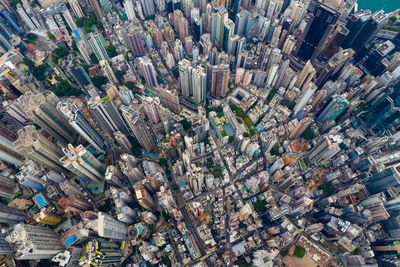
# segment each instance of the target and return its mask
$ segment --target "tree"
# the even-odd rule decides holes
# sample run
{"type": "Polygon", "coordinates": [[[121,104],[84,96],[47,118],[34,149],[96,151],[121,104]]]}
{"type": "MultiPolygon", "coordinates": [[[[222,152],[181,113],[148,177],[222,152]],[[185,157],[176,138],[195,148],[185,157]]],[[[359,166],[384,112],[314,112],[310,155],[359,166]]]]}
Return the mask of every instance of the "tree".
{"type": "Polygon", "coordinates": [[[118,54],[116,50],[116,47],[114,45],[110,45],[106,47],[106,51],[110,58],[117,56],[118,54]]]}
{"type": "Polygon", "coordinates": [[[281,256],[284,257],[289,254],[289,252],[286,248],[286,250],[280,252],[281,256]]]}
{"type": "Polygon", "coordinates": [[[328,182],[323,184],[320,186],[320,190],[321,188],[325,194],[326,193],[330,195],[334,193],[335,192],[335,188],[333,186],[330,182],[328,182]]]}
{"type": "Polygon", "coordinates": [[[89,56],[91,60],[94,64],[98,64],[99,62],[98,58],[97,57],[93,51],[89,56]]]}
{"type": "Polygon", "coordinates": [[[233,136],[229,136],[228,143],[232,143],[234,141],[234,137],[233,136]]]}
{"type": "Polygon", "coordinates": [[[303,258],[306,252],[306,249],[304,247],[300,246],[296,246],[295,250],[294,255],[299,258],[303,258]]]}
{"type": "Polygon", "coordinates": [[[17,4],[20,4],[21,2],[21,0],[12,0],[10,3],[11,6],[15,8],[17,4]]]}
{"type": "Polygon", "coordinates": [[[278,88],[273,88],[268,95],[266,101],[267,104],[272,100],[278,90],[278,88]]]}
{"type": "Polygon", "coordinates": [[[225,130],[222,130],[220,133],[222,137],[223,137],[227,136],[227,134],[225,130]]]}
{"type": "Polygon", "coordinates": [[[42,81],[46,80],[47,76],[46,73],[49,66],[47,63],[45,63],[33,68],[32,73],[32,74],[37,80],[42,81]]]}
{"type": "Polygon", "coordinates": [[[74,51],[79,51],[79,49],[78,48],[75,39],[74,41],[73,39],[72,44],[71,46],[74,51]]]}
{"type": "Polygon", "coordinates": [[[265,200],[257,200],[257,201],[253,203],[254,208],[257,213],[263,213],[265,212],[267,208],[266,209],[266,204],[267,204],[265,200]]]}
{"type": "Polygon", "coordinates": [[[279,149],[279,144],[275,144],[270,151],[270,154],[273,155],[280,156],[279,149]]]}
{"type": "Polygon", "coordinates": [[[168,166],[168,161],[166,159],[162,158],[161,159],[160,158],[158,162],[159,164],[159,165],[167,169],[168,169],[169,165],[168,166]]]}
{"type": "Polygon", "coordinates": [[[179,68],[177,67],[173,69],[172,72],[176,79],[180,78],[179,77],[179,68]]]}
{"type": "Polygon", "coordinates": [[[311,140],[314,139],[314,135],[312,130],[311,127],[312,126],[308,126],[303,132],[301,135],[301,137],[302,137],[307,140],[311,140]]]}
{"type": "Polygon", "coordinates": [[[178,191],[179,187],[178,186],[175,182],[173,185],[172,183],[172,188],[174,191],[178,191]]]}
{"type": "Polygon", "coordinates": [[[184,130],[186,131],[187,130],[191,128],[191,124],[185,119],[184,118],[181,122],[182,125],[184,130]]]}
{"type": "Polygon", "coordinates": [[[76,25],[79,27],[83,27],[84,26],[85,18],[83,17],[76,20],[76,25]]]}
{"type": "Polygon", "coordinates": [[[154,224],[150,224],[149,227],[149,229],[151,232],[152,233],[155,231],[156,227],[154,224]]]}
{"type": "Polygon", "coordinates": [[[78,88],[72,87],[68,82],[68,81],[61,79],[56,86],[54,86],[50,88],[56,95],[60,97],[65,96],[78,96],[82,94],[82,91],[78,88]]]}
{"type": "Polygon", "coordinates": [[[133,88],[134,90],[134,84],[135,86],[134,82],[130,81],[129,81],[125,83],[125,85],[127,88],[132,90],[133,88]]]}
{"type": "MultiPolygon", "coordinates": [[[[69,54],[69,51],[65,46],[61,45],[59,46],[55,49],[53,50],[52,55],[53,59],[64,58],[69,54]]],[[[55,61],[57,61],[56,59],[55,61]]]]}
{"type": "Polygon", "coordinates": [[[250,137],[250,134],[247,132],[246,132],[242,134],[244,135],[242,136],[246,137],[250,137]]]}
{"type": "Polygon", "coordinates": [[[26,36],[26,37],[28,40],[32,40],[32,41],[37,39],[37,35],[33,33],[28,33],[26,36]]]}
{"type": "Polygon", "coordinates": [[[286,106],[289,110],[293,110],[294,106],[295,108],[296,103],[286,99],[282,99],[280,102],[281,105],[286,106]]]}
{"type": "Polygon", "coordinates": [[[108,82],[108,79],[107,78],[103,76],[96,75],[92,77],[91,78],[91,79],[94,85],[98,88],[100,88],[108,82]]]}
{"type": "Polygon", "coordinates": [[[134,137],[130,137],[128,138],[132,146],[132,154],[137,157],[141,157],[142,155],[142,148],[140,144],[136,138],[134,137]]]}
{"type": "Polygon", "coordinates": [[[50,32],[48,32],[48,38],[51,40],[55,40],[55,36],[50,32]]]}
{"type": "Polygon", "coordinates": [[[118,69],[115,73],[116,77],[118,80],[121,85],[124,79],[123,76],[123,72],[119,70],[118,69]]]}
{"type": "Polygon", "coordinates": [[[31,68],[35,67],[35,63],[30,59],[28,57],[24,57],[23,62],[24,60],[25,65],[26,65],[30,68],[31,68]]]}

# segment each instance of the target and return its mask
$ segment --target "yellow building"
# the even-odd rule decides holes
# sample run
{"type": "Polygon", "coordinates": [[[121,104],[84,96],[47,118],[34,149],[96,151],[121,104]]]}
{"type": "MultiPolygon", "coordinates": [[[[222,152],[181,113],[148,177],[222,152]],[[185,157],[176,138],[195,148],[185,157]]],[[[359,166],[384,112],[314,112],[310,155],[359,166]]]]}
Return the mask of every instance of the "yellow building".
{"type": "Polygon", "coordinates": [[[42,211],[35,215],[33,218],[36,222],[51,225],[55,225],[61,222],[62,218],[58,216],[48,213],[42,210],[42,211]]]}

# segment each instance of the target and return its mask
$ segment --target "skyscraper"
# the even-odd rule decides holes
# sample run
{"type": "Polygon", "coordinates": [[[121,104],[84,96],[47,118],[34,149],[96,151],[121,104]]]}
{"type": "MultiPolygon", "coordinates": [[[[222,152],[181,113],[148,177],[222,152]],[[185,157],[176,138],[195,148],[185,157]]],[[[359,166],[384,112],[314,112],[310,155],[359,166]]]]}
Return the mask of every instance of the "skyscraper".
{"type": "Polygon", "coordinates": [[[112,5],[110,1],[111,0],[100,0],[100,2],[102,6],[105,13],[110,13],[112,9],[112,5]]]}
{"type": "Polygon", "coordinates": [[[184,59],[178,62],[179,69],[179,79],[182,96],[189,97],[194,94],[193,93],[192,86],[192,66],[189,60],[185,59],[184,59]]]}
{"type": "Polygon", "coordinates": [[[91,114],[102,130],[106,132],[111,136],[112,136],[114,132],[119,131],[126,134],[128,133],[127,125],[123,119],[114,103],[110,100],[108,96],[104,98],[97,97],[89,99],[88,103],[88,107],[91,114]]]}
{"type": "Polygon", "coordinates": [[[289,138],[294,139],[298,138],[311,123],[312,121],[312,119],[308,117],[299,121],[295,127],[292,131],[289,136],[289,138]]]}
{"type": "Polygon", "coordinates": [[[93,204],[84,198],[83,196],[75,194],[71,194],[67,197],[69,198],[62,197],[58,202],[65,210],[65,212],[71,212],[80,213],[85,211],[89,211],[93,209],[93,204]]]}
{"type": "Polygon", "coordinates": [[[342,48],[352,48],[357,54],[363,46],[369,42],[386,23],[388,18],[383,10],[377,12],[372,15],[371,10],[362,10],[356,12],[349,17],[346,27],[349,31],[349,33],[343,43],[342,48]]]}
{"type": "Polygon", "coordinates": [[[1,160],[14,165],[19,166],[23,164],[22,160],[22,156],[15,148],[13,144],[13,142],[17,139],[17,135],[6,127],[4,125],[0,124],[0,160],[1,160]]]}
{"type": "Polygon", "coordinates": [[[12,208],[8,207],[3,204],[0,203],[0,221],[1,223],[12,224],[24,221],[27,216],[27,215],[25,211],[14,208],[12,208]]]}
{"type": "Polygon", "coordinates": [[[322,47],[328,37],[334,26],[338,18],[338,14],[339,6],[336,7],[328,6],[321,2],[313,0],[308,7],[308,16],[307,25],[297,45],[296,55],[305,61],[311,59],[312,62],[319,53],[322,47]]]}
{"type": "Polygon", "coordinates": [[[213,96],[218,98],[222,96],[223,97],[225,96],[228,91],[229,71],[229,65],[225,65],[222,64],[218,65],[212,66],[211,73],[211,87],[210,89],[213,96]]]}
{"type": "Polygon", "coordinates": [[[313,77],[315,76],[316,72],[310,61],[311,60],[308,60],[303,68],[302,72],[300,73],[296,82],[294,86],[302,90],[307,87],[312,80],[313,77]]]}
{"type": "Polygon", "coordinates": [[[158,85],[155,68],[154,67],[150,59],[146,56],[139,58],[139,64],[141,72],[145,79],[148,86],[151,87],[158,87],[158,85]]]}
{"type": "Polygon", "coordinates": [[[222,49],[226,52],[228,52],[227,50],[229,41],[231,36],[233,36],[234,32],[235,25],[232,20],[229,19],[224,22],[223,33],[222,49]]]}
{"type": "Polygon", "coordinates": [[[143,105],[146,115],[151,122],[155,124],[157,124],[160,120],[159,112],[158,111],[160,104],[159,99],[155,98],[147,97],[142,98],[143,101],[143,105]]]}
{"type": "Polygon", "coordinates": [[[95,13],[97,18],[100,19],[101,19],[103,15],[101,9],[99,5],[98,0],[88,0],[90,5],[91,5],[92,8],[95,13]]]}
{"type": "Polygon", "coordinates": [[[69,170],[76,175],[86,179],[89,179],[95,182],[101,182],[104,178],[104,173],[106,169],[105,164],[101,162],[90,152],[81,145],[74,147],[73,145],[69,144],[67,148],[63,148],[64,155],[60,160],[64,167],[69,170]]]}
{"type": "Polygon", "coordinates": [[[98,234],[100,237],[114,239],[121,240],[125,240],[127,237],[127,225],[115,219],[110,215],[102,212],[98,212],[98,217],[96,225],[98,234]]]}
{"type": "Polygon", "coordinates": [[[115,132],[114,133],[114,137],[120,146],[126,150],[127,151],[131,151],[132,147],[132,146],[128,139],[124,134],[119,131],[115,132]]]}
{"type": "Polygon", "coordinates": [[[72,11],[77,18],[81,18],[85,16],[79,3],[79,0],[68,0],[68,4],[69,3],[72,10],[72,11]]]}
{"type": "Polygon", "coordinates": [[[140,205],[145,209],[150,211],[154,209],[155,208],[155,204],[153,199],[149,193],[147,191],[140,180],[133,185],[136,195],[136,197],[140,205]]]}
{"type": "Polygon", "coordinates": [[[250,12],[246,10],[242,10],[241,12],[236,15],[235,22],[235,34],[241,37],[245,35],[245,32],[247,24],[247,20],[248,20],[250,16],[250,12]]]}
{"type": "Polygon", "coordinates": [[[118,84],[119,82],[113,70],[109,64],[108,61],[104,60],[102,60],[99,62],[102,71],[111,83],[118,84]]]}
{"type": "Polygon", "coordinates": [[[199,66],[198,66],[192,69],[192,77],[191,81],[192,85],[191,85],[193,92],[193,100],[197,103],[199,103],[206,100],[207,88],[207,75],[203,67],[199,66]]]}
{"type": "Polygon", "coordinates": [[[69,125],[68,121],[62,113],[56,107],[59,101],[58,97],[53,93],[49,91],[42,93],[36,93],[29,91],[22,95],[19,99],[21,107],[31,120],[38,125],[43,129],[54,137],[59,141],[65,143],[73,141],[76,135],[76,131],[69,125]]]}
{"type": "Polygon", "coordinates": [[[65,249],[64,248],[58,238],[54,230],[48,228],[29,225],[23,224],[18,224],[13,227],[12,231],[6,238],[6,240],[12,243],[15,243],[16,247],[15,257],[19,260],[42,259],[50,259],[58,253],[65,249]]]}
{"type": "Polygon", "coordinates": [[[96,33],[90,33],[89,36],[89,43],[98,60],[98,61],[105,60],[109,61],[109,57],[105,48],[106,46],[105,40],[100,32],[96,33]]]}
{"type": "Polygon", "coordinates": [[[134,7],[132,0],[124,0],[123,5],[129,21],[134,21],[136,18],[135,14],[134,7]]]}
{"type": "Polygon", "coordinates": [[[344,97],[336,95],[333,95],[330,100],[325,106],[317,116],[316,118],[319,122],[324,123],[329,121],[331,122],[335,120],[347,107],[349,103],[344,97]]]}
{"type": "Polygon", "coordinates": [[[140,0],[140,1],[144,15],[145,17],[154,15],[155,13],[155,9],[153,0],[140,0]]]}
{"type": "Polygon", "coordinates": [[[148,152],[149,152],[155,149],[156,145],[156,144],[150,130],[146,125],[140,115],[130,107],[123,105],[122,104],[121,109],[122,113],[129,126],[129,127],[142,147],[148,152]]]}
{"type": "Polygon", "coordinates": [[[371,194],[375,194],[381,192],[390,188],[396,185],[400,184],[400,174],[399,165],[397,165],[392,167],[384,169],[385,170],[381,171],[369,178],[366,187],[370,193],[371,194]]]}
{"type": "Polygon", "coordinates": [[[130,30],[127,36],[127,41],[128,39],[129,46],[134,56],[138,57],[141,56],[145,55],[146,51],[144,46],[142,36],[140,32],[137,30],[133,29],[131,30],[130,30]]]}
{"type": "Polygon", "coordinates": [[[71,126],[84,138],[99,152],[104,152],[105,147],[103,138],[98,132],[85,117],[77,107],[76,105],[67,100],[65,100],[58,103],[57,107],[68,119],[71,126]]]}
{"type": "Polygon", "coordinates": [[[61,148],[52,142],[46,137],[36,130],[34,126],[30,125],[25,127],[18,130],[18,139],[14,142],[14,146],[17,151],[30,159],[51,169],[61,172],[65,172],[61,164],[58,159],[62,156],[62,152],[61,148]]]}

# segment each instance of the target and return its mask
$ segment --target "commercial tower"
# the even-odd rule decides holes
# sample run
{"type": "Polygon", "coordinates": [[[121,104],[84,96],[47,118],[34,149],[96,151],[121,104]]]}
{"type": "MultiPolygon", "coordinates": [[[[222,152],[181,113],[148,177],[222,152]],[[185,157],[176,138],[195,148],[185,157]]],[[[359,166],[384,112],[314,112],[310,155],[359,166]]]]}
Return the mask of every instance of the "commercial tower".
{"type": "Polygon", "coordinates": [[[302,90],[305,88],[307,88],[309,84],[312,80],[316,73],[316,72],[310,61],[308,60],[303,68],[303,69],[299,75],[297,80],[294,86],[299,89],[302,90]]]}
{"type": "Polygon", "coordinates": [[[22,154],[28,158],[53,170],[61,172],[65,172],[61,164],[58,159],[63,156],[61,148],[55,144],[50,140],[42,134],[36,130],[34,126],[30,125],[25,127],[18,130],[18,139],[14,142],[14,146],[17,151],[22,154]]]}
{"type": "Polygon", "coordinates": [[[99,152],[104,152],[105,147],[103,138],[87,119],[85,117],[82,113],[77,107],[76,105],[67,100],[58,103],[57,107],[68,119],[71,126],[86,140],[99,152]]]}
{"type": "Polygon", "coordinates": [[[57,236],[54,230],[48,228],[29,225],[22,224],[18,224],[13,227],[12,231],[6,238],[6,240],[11,243],[15,243],[16,247],[16,251],[15,256],[17,260],[45,259],[49,259],[65,249],[62,245],[57,236]]]}
{"type": "Polygon", "coordinates": [[[330,100],[325,106],[322,110],[317,116],[316,118],[319,122],[324,123],[329,121],[331,122],[335,120],[347,107],[349,104],[347,100],[344,97],[335,95],[336,96],[332,96],[330,100]]]}
{"type": "Polygon", "coordinates": [[[19,166],[23,164],[22,160],[22,156],[15,148],[13,144],[13,142],[17,139],[17,135],[6,127],[4,125],[0,124],[0,160],[1,160],[14,165],[19,166]]]}
{"type": "Polygon", "coordinates": [[[400,184],[400,178],[399,165],[397,165],[392,167],[384,169],[384,170],[379,172],[368,179],[368,182],[366,186],[371,195],[374,194],[384,191],[390,188],[399,184],[400,184]]]}
{"type": "Polygon", "coordinates": [[[149,152],[155,149],[156,145],[150,129],[146,126],[143,120],[138,113],[128,106],[122,105],[121,108],[122,113],[129,126],[129,127],[142,147],[148,152],[149,152]]]}
{"type": "Polygon", "coordinates": [[[211,88],[210,86],[211,93],[214,97],[218,98],[220,97],[224,97],[228,91],[229,71],[229,65],[219,64],[221,65],[218,65],[212,66],[211,73],[211,88]]]}
{"type": "Polygon", "coordinates": [[[388,18],[383,10],[377,12],[372,15],[371,10],[362,10],[356,12],[349,17],[346,27],[349,31],[349,33],[343,43],[342,47],[346,49],[347,48],[352,48],[356,53],[360,51],[362,47],[364,47],[378,32],[386,23],[388,18]]]}
{"type": "Polygon", "coordinates": [[[72,142],[77,133],[68,122],[64,115],[56,107],[59,101],[58,97],[53,93],[49,91],[42,93],[36,93],[29,91],[22,95],[19,99],[21,107],[31,120],[59,141],[65,143],[72,142]]]}
{"type": "Polygon", "coordinates": [[[111,137],[115,131],[120,131],[126,134],[128,133],[128,129],[126,124],[114,103],[107,96],[103,99],[99,97],[94,97],[96,98],[91,98],[88,102],[88,107],[93,117],[103,131],[107,132],[111,137]]]}
{"type": "Polygon", "coordinates": [[[60,160],[64,167],[69,170],[73,173],[83,178],[91,180],[95,182],[101,182],[104,178],[104,173],[106,169],[105,165],[101,162],[90,152],[81,145],[74,147],[73,145],[69,144],[67,148],[63,148],[64,155],[60,160]]]}
{"type": "Polygon", "coordinates": [[[309,5],[308,10],[307,25],[299,40],[295,54],[299,57],[305,61],[311,59],[312,62],[316,57],[320,53],[324,43],[325,43],[337,20],[339,15],[337,11],[333,7],[329,7],[325,5],[321,2],[313,0],[309,5]]]}
{"type": "Polygon", "coordinates": [[[106,46],[105,40],[104,39],[101,33],[90,33],[89,36],[89,43],[98,60],[98,61],[105,60],[109,61],[109,57],[105,48],[106,46]]]}
{"type": "Polygon", "coordinates": [[[149,87],[158,87],[158,85],[155,68],[154,67],[150,59],[146,56],[144,57],[139,58],[139,62],[140,70],[146,82],[149,87]]]}

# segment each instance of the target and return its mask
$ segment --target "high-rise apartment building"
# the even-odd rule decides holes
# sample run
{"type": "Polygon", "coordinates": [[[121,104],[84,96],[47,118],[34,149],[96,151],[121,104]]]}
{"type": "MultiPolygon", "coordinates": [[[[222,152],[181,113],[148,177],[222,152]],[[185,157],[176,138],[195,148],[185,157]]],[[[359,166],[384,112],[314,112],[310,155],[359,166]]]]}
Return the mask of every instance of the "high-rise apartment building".
{"type": "Polygon", "coordinates": [[[229,65],[219,64],[221,65],[218,65],[212,66],[211,73],[211,86],[210,90],[212,95],[215,97],[219,98],[220,97],[224,97],[228,91],[229,71],[229,65]]]}
{"type": "Polygon", "coordinates": [[[83,178],[91,180],[95,182],[101,182],[104,178],[104,173],[106,169],[105,164],[99,160],[90,152],[81,145],[74,147],[73,145],[69,144],[67,148],[63,148],[64,155],[60,160],[64,167],[69,170],[73,173],[83,178]]]}
{"type": "Polygon", "coordinates": [[[155,13],[155,9],[153,0],[140,0],[141,5],[142,7],[143,13],[145,17],[154,15],[155,13]]]}
{"type": "Polygon", "coordinates": [[[124,8],[128,19],[130,21],[134,21],[136,18],[135,14],[134,7],[132,0],[125,0],[123,3],[124,8]]]}
{"type": "Polygon", "coordinates": [[[62,197],[58,202],[65,210],[65,212],[71,212],[80,213],[85,211],[89,211],[93,209],[93,204],[86,200],[83,196],[75,194],[71,194],[67,197],[69,198],[62,197]]]}
{"type": "Polygon", "coordinates": [[[160,118],[158,110],[160,106],[160,102],[159,99],[150,97],[145,97],[143,98],[142,99],[142,104],[144,109],[146,113],[147,118],[153,123],[156,124],[160,121],[160,118]]]}
{"type": "Polygon", "coordinates": [[[73,13],[74,13],[75,17],[79,19],[80,18],[84,17],[86,15],[83,12],[81,7],[79,3],[79,0],[68,0],[68,2],[71,8],[73,13]]]}
{"type": "Polygon", "coordinates": [[[105,147],[104,140],[97,130],[95,129],[78,108],[76,105],[67,100],[65,100],[58,103],[57,107],[68,119],[71,126],[86,140],[99,152],[104,152],[105,147]]]}
{"type": "Polygon", "coordinates": [[[53,170],[61,172],[65,172],[64,168],[58,159],[63,156],[61,148],[35,129],[35,127],[30,125],[25,127],[18,130],[18,139],[14,142],[14,146],[17,151],[22,154],[28,158],[53,170]]]}
{"type": "Polygon", "coordinates": [[[133,185],[136,195],[136,197],[140,205],[145,209],[150,211],[154,209],[155,207],[155,203],[153,199],[149,193],[147,191],[140,180],[133,185]]]}
{"type": "Polygon", "coordinates": [[[113,239],[120,240],[125,240],[127,237],[127,228],[126,224],[119,221],[115,219],[110,215],[102,212],[98,212],[98,218],[96,224],[97,232],[100,237],[113,239]]]}
{"type": "Polygon", "coordinates": [[[2,124],[0,124],[0,160],[7,162],[16,166],[19,166],[23,164],[22,158],[22,154],[19,153],[15,148],[13,144],[13,142],[17,139],[17,135],[2,124]]]}
{"type": "Polygon", "coordinates": [[[155,149],[156,145],[156,144],[152,135],[151,131],[140,116],[140,115],[130,107],[123,105],[122,105],[120,109],[121,109],[123,116],[127,122],[129,126],[129,127],[134,134],[136,138],[141,145],[145,150],[149,152],[155,149]]]}
{"type": "Polygon", "coordinates": [[[49,259],[56,255],[64,249],[54,230],[45,227],[41,227],[23,224],[18,224],[13,227],[12,231],[6,238],[6,240],[12,243],[15,243],[16,247],[15,257],[19,260],[29,260],[34,259],[38,260],[43,259],[49,259]]]}
{"type": "Polygon", "coordinates": [[[126,134],[128,133],[128,129],[126,124],[114,103],[108,97],[102,98],[98,97],[93,98],[89,99],[88,103],[88,107],[93,117],[103,131],[107,132],[111,137],[115,131],[120,131],[126,134]]]}
{"type": "Polygon", "coordinates": [[[193,100],[197,103],[200,103],[206,100],[207,88],[207,75],[203,67],[199,66],[192,68],[191,82],[191,86],[193,93],[193,97],[192,95],[193,100]]]}
{"type": "Polygon", "coordinates": [[[106,44],[104,39],[101,33],[99,32],[97,33],[90,33],[89,36],[89,40],[88,40],[90,45],[98,60],[99,61],[103,60],[107,60],[108,61],[110,59],[107,53],[106,48],[106,44]]]}
{"type": "Polygon", "coordinates": [[[141,73],[143,76],[145,80],[147,85],[150,87],[158,87],[157,77],[155,69],[151,60],[146,56],[144,57],[139,58],[139,64],[141,73]]]}
{"type": "Polygon", "coordinates": [[[119,82],[113,70],[109,64],[108,61],[104,60],[101,60],[99,63],[102,71],[111,83],[118,84],[119,82]]]}
{"type": "Polygon", "coordinates": [[[11,224],[18,223],[24,221],[27,216],[27,215],[25,211],[14,208],[12,208],[0,203],[0,222],[2,223],[11,224]]]}
{"type": "Polygon", "coordinates": [[[179,69],[179,78],[182,95],[186,97],[190,97],[193,93],[192,88],[192,66],[189,60],[185,59],[184,59],[178,62],[179,69]]]}
{"type": "Polygon", "coordinates": [[[128,32],[127,36],[127,40],[131,51],[132,51],[133,55],[137,57],[145,55],[146,51],[144,45],[142,36],[141,32],[137,29],[132,29],[128,32]]]}
{"type": "Polygon", "coordinates": [[[31,120],[59,141],[65,143],[73,141],[76,135],[76,131],[69,125],[68,121],[62,113],[56,107],[59,101],[58,97],[53,93],[49,91],[42,93],[35,93],[31,91],[27,92],[19,98],[20,103],[23,110],[31,120]]]}
{"type": "Polygon", "coordinates": [[[298,74],[298,78],[294,86],[299,89],[302,90],[305,88],[307,88],[309,84],[312,80],[316,73],[316,72],[310,61],[308,60],[303,68],[303,69],[299,75],[298,74]]]}
{"type": "Polygon", "coordinates": [[[132,146],[128,139],[124,134],[119,131],[115,132],[114,133],[114,137],[120,146],[126,150],[127,151],[131,151],[132,147],[132,146]]]}

